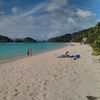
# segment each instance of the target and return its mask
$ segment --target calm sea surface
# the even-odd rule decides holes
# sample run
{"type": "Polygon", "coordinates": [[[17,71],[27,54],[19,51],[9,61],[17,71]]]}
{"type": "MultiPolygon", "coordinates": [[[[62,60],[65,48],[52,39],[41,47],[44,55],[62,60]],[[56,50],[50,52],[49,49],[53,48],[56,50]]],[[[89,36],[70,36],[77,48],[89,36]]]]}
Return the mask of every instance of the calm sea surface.
{"type": "Polygon", "coordinates": [[[19,57],[25,56],[28,49],[31,48],[33,52],[33,54],[35,54],[39,53],[44,52],[55,49],[60,48],[66,45],[65,43],[0,43],[0,61],[14,58],[19,57]]]}

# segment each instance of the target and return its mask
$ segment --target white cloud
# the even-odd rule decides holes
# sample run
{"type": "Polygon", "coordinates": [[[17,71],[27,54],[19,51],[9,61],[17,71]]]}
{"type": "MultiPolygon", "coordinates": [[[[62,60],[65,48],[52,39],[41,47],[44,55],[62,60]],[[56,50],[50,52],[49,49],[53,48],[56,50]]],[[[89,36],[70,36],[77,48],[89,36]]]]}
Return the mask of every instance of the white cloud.
{"type": "Polygon", "coordinates": [[[5,13],[2,11],[0,11],[0,15],[4,15],[5,13]]]}
{"type": "Polygon", "coordinates": [[[53,31],[55,32],[48,33],[48,37],[47,35],[48,39],[54,37],[55,37],[60,35],[60,32],[58,31],[53,31]]]}
{"type": "Polygon", "coordinates": [[[82,18],[88,17],[93,15],[93,13],[92,12],[87,10],[77,9],[77,10],[76,14],[80,17],[84,17],[82,18]]]}
{"type": "Polygon", "coordinates": [[[52,18],[51,21],[51,27],[57,29],[61,28],[62,25],[60,21],[59,23],[59,21],[52,18]]]}
{"type": "Polygon", "coordinates": [[[43,3],[38,5],[30,10],[24,13],[23,13],[19,16],[15,17],[15,19],[17,19],[25,17],[35,13],[39,10],[43,8],[45,4],[45,2],[43,2],[43,3]]]}
{"type": "Polygon", "coordinates": [[[47,9],[47,11],[51,12],[61,9],[61,7],[62,7],[66,6],[68,2],[66,1],[68,0],[53,0],[48,4],[47,9]]]}
{"type": "Polygon", "coordinates": [[[67,19],[69,23],[74,23],[74,19],[73,18],[69,18],[67,19]]]}
{"type": "Polygon", "coordinates": [[[17,14],[18,12],[18,8],[16,7],[12,7],[11,9],[13,14],[17,14]]]}
{"type": "Polygon", "coordinates": [[[27,20],[28,19],[30,21],[34,19],[33,16],[28,16],[27,20]]]}

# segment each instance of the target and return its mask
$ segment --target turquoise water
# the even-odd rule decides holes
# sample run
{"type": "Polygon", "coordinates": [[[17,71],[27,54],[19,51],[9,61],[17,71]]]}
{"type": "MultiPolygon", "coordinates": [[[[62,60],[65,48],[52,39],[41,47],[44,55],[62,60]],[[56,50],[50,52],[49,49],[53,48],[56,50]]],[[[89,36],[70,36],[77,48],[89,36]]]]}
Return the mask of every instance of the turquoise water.
{"type": "Polygon", "coordinates": [[[33,54],[36,54],[42,52],[46,52],[46,51],[58,48],[62,47],[66,45],[65,43],[1,43],[0,46],[0,60],[5,60],[14,58],[18,57],[25,56],[28,49],[31,48],[33,52],[33,54]]]}

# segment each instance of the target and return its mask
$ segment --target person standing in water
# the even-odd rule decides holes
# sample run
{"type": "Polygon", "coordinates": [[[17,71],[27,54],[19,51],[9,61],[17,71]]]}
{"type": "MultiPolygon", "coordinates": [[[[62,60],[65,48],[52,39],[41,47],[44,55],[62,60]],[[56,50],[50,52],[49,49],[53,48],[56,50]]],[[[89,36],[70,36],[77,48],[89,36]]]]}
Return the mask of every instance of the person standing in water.
{"type": "Polygon", "coordinates": [[[32,56],[32,49],[28,49],[27,54],[27,56],[32,56]]]}
{"type": "Polygon", "coordinates": [[[28,50],[31,52],[29,53],[31,57],[32,55],[32,49],[28,50]]]}
{"type": "Polygon", "coordinates": [[[27,51],[27,56],[29,56],[29,48],[27,51]]]}

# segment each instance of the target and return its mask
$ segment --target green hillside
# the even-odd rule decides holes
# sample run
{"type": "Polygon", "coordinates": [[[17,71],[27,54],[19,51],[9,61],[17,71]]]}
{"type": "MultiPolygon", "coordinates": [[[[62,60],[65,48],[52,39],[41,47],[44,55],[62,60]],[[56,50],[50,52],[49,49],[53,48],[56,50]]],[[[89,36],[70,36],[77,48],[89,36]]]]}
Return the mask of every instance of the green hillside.
{"type": "Polygon", "coordinates": [[[4,42],[2,43],[8,42],[12,42],[13,40],[8,37],[0,35],[0,42],[4,42]]]}
{"type": "Polygon", "coordinates": [[[93,49],[94,50],[93,55],[100,55],[100,22],[98,23],[97,24],[97,25],[88,29],[83,30],[78,32],[75,32],[71,34],[66,34],[61,36],[55,37],[52,38],[47,41],[54,42],[71,42],[69,41],[76,42],[83,42],[84,38],[86,40],[84,42],[91,45],[93,49]]]}
{"type": "Polygon", "coordinates": [[[61,36],[55,37],[54,37],[48,40],[48,42],[70,42],[72,39],[72,35],[70,34],[66,34],[61,36]]]}

